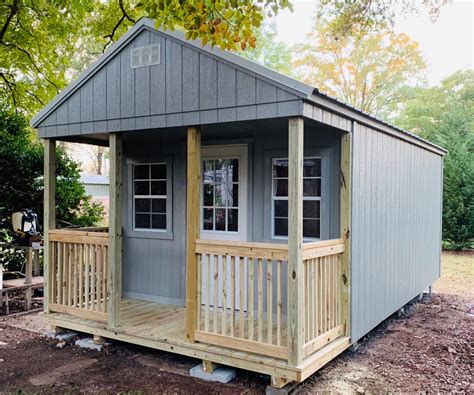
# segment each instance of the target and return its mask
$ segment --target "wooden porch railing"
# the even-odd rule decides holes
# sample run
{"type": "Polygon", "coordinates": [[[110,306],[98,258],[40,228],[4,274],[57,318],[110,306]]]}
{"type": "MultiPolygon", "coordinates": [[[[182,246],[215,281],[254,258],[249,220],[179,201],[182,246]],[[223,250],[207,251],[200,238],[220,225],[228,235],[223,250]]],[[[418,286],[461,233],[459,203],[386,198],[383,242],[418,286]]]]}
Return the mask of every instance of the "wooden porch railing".
{"type": "Polygon", "coordinates": [[[304,293],[305,297],[304,316],[304,325],[305,331],[303,351],[303,358],[307,357],[328,343],[342,335],[343,331],[340,303],[341,299],[341,255],[344,251],[344,243],[342,239],[331,240],[304,244],[303,250],[304,280],[304,293]]]}
{"type": "MultiPolygon", "coordinates": [[[[287,330],[287,271],[288,245],[226,241],[196,240],[197,268],[197,320],[195,340],[202,342],[270,356],[283,359],[288,359],[287,330]]],[[[342,328],[340,316],[340,256],[344,250],[342,239],[305,244],[303,253],[305,306],[304,325],[304,343],[303,356],[308,356],[329,342],[342,335],[342,328]]]]}
{"type": "Polygon", "coordinates": [[[49,231],[50,255],[50,271],[49,292],[50,298],[49,311],[54,312],[66,313],[83,318],[107,322],[107,305],[108,301],[107,272],[108,235],[107,228],[89,229],[58,229],[49,231]]]}
{"type": "Polygon", "coordinates": [[[196,240],[196,252],[198,256],[198,296],[197,327],[195,339],[202,342],[253,352],[257,350],[263,354],[279,358],[287,358],[286,338],[286,315],[283,309],[283,298],[286,294],[282,280],[286,275],[287,247],[283,245],[272,244],[201,240],[196,240]]]}

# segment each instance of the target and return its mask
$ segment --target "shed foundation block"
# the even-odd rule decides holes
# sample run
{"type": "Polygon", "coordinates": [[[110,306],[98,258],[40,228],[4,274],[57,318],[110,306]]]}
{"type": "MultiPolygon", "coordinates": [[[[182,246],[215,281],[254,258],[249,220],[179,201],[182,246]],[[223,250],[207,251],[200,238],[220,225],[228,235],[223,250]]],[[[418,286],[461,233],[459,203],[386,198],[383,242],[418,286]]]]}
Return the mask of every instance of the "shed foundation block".
{"type": "Polygon", "coordinates": [[[193,377],[208,381],[216,381],[224,384],[229,382],[236,377],[236,370],[232,368],[225,366],[214,366],[212,371],[209,373],[204,370],[203,364],[201,364],[191,369],[190,370],[190,376],[193,377]]]}

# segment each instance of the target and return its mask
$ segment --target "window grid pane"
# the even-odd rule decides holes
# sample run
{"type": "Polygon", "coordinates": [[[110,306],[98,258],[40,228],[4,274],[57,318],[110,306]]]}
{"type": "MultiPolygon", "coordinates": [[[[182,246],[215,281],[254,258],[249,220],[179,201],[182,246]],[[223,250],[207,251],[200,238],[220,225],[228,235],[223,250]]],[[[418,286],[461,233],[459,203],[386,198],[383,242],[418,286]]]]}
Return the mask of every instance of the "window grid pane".
{"type": "MultiPolygon", "coordinates": [[[[320,212],[321,190],[321,158],[304,158],[303,169],[303,237],[308,238],[320,238],[320,212]]],[[[272,207],[273,235],[276,237],[288,237],[288,159],[272,159],[272,196],[273,202],[272,207]]]]}
{"type": "Polygon", "coordinates": [[[139,164],[133,165],[133,176],[134,218],[134,229],[167,230],[167,163],[153,163],[151,164],[139,164]]]}

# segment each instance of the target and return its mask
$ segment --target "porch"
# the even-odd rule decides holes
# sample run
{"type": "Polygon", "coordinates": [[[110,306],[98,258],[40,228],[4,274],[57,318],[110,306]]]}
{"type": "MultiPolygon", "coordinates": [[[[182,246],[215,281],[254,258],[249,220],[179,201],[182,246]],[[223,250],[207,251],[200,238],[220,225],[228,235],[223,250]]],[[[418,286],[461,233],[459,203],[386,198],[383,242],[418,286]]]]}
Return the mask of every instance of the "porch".
{"type": "Polygon", "coordinates": [[[287,272],[288,249],[286,245],[196,240],[197,272],[198,285],[195,342],[189,342],[187,334],[186,307],[129,299],[120,299],[120,326],[112,329],[108,323],[108,231],[91,229],[63,230],[49,231],[50,254],[49,311],[47,318],[53,326],[66,328],[131,343],[260,372],[289,381],[301,381],[348,346],[349,339],[343,336],[341,313],[341,255],[344,251],[344,243],[340,239],[305,244],[303,250],[304,295],[307,302],[303,305],[304,329],[303,362],[296,366],[289,363],[288,319],[285,307],[288,295],[284,283],[287,272]]]}
{"type": "MultiPolygon", "coordinates": [[[[333,203],[340,215],[336,230],[310,238],[304,235],[303,200],[303,171],[310,163],[316,167],[317,161],[304,162],[304,124],[300,117],[277,123],[288,128],[288,159],[283,161],[287,174],[283,177],[287,187],[287,245],[283,239],[272,238],[270,243],[254,236],[248,241],[232,239],[208,239],[203,231],[202,212],[203,166],[200,127],[190,127],[186,129],[185,172],[176,168],[176,179],[184,181],[186,186],[185,195],[177,200],[175,215],[175,235],[163,233],[159,236],[174,241],[179,254],[165,259],[128,244],[137,235],[128,216],[133,205],[127,199],[124,190],[131,199],[132,170],[122,163],[122,133],[109,133],[110,161],[110,229],[55,229],[54,190],[54,140],[46,140],[45,163],[45,185],[46,263],[47,271],[45,312],[52,325],[177,353],[271,375],[274,386],[281,386],[290,381],[302,381],[349,346],[349,268],[348,264],[349,172],[350,140],[346,133],[335,140],[340,146],[341,157],[330,167],[327,155],[321,160],[326,170],[337,169],[326,178],[324,189],[331,182],[341,194],[333,203]],[[133,249],[133,265],[138,268],[140,259],[182,267],[184,276],[185,298],[177,301],[146,300],[122,289],[127,280],[133,275],[130,256],[133,249]]],[[[243,176],[231,182],[242,182],[247,158],[238,157],[236,173],[243,176]]],[[[172,244],[158,244],[152,237],[145,245],[161,248],[153,251],[166,251],[172,244]]],[[[179,281],[170,281],[162,286],[170,288],[179,286],[179,281]]],[[[171,180],[170,173],[163,172],[160,178],[171,180]]],[[[281,151],[273,151],[277,158],[286,155],[281,151]]],[[[240,203],[237,210],[247,212],[240,203]]],[[[328,192],[326,203],[333,196],[328,192]]]]}

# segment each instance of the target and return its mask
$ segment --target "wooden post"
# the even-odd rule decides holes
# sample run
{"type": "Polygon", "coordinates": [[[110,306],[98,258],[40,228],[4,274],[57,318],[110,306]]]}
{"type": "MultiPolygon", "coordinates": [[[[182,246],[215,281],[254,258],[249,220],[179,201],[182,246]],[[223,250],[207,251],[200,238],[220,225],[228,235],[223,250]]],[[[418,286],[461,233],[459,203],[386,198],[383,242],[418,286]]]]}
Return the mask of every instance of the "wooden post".
{"type": "MultiPolygon", "coordinates": [[[[351,316],[350,305],[350,229],[351,207],[351,181],[352,177],[351,168],[351,157],[352,133],[345,133],[341,138],[341,170],[340,193],[340,215],[341,219],[340,226],[341,237],[344,241],[345,249],[341,257],[341,321],[343,326],[344,336],[350,336],[350,320],[351,316]]],[[[354,121],[353,127],[356,125],[354,121]]]]}
{"type": "MultiPolygon", "coordinates": [[[[33,256],[34,252],[33,248],[28,246],[26,249],[26,255],[25,274],[25,278],[24,285],[31,285],[32,283],[33,271],[32,273],[33,265],[33,256]]],[[[25,290],[25,310],[28,311],[31,307],[31,303],[32,291],[31,287],[27,287],[25,290]]]]}
{"type": "Polygon", "coordinates": [[[44,139],[44,209],[43,220],[44,242],[44,265],[43,269],[44,283],[44,300],[43,304],[45,313],[49,313],[50,289],[50,280],[51,276],[50,269],[50,256],[49,231],[55,228],[56,222],[55,200],[56,186],[56,141],[53,139],[44,139]]]}
{"type": "Polygon", "coordinates": [[[108,310],[108,326],[113,329],[119,327],[120,313],[120,307],[122,288],[122,188],[123,184],[122,175],[122,137],[120,133],[110,133],[109,138],[110,172],[109,179],[110,184],[109,193],[109,259],[108,263],[109,267],[108,292],[109,297],[108,310]]]}
{"type": "Polygon", "coordinates": [[[288,187],[288,284],[288,363],[292,366],[297,366],[302,362],[304,333],[303,318],[304,293],[303,284],[303,267],[302,263],[303,231],[302,221],[303,211],[303,177],[304,137],[304,122],[302,118],[289,118],[289,124],[288,187]]]}
{"type": "Polygon", "coordinates": [[[194,342],[195,332],[196,328],[197,312],[196,300],[197,296],[197,287],[201,285],[197,283],[197,259],[195,251],[195,240],[199,238],[200,230],[200,195],[201,173],[201,136],[199,127],[189,127],[187,131],[187,190],[186,251],[186,329],[187,338],[190,342],[194,342]]]}

